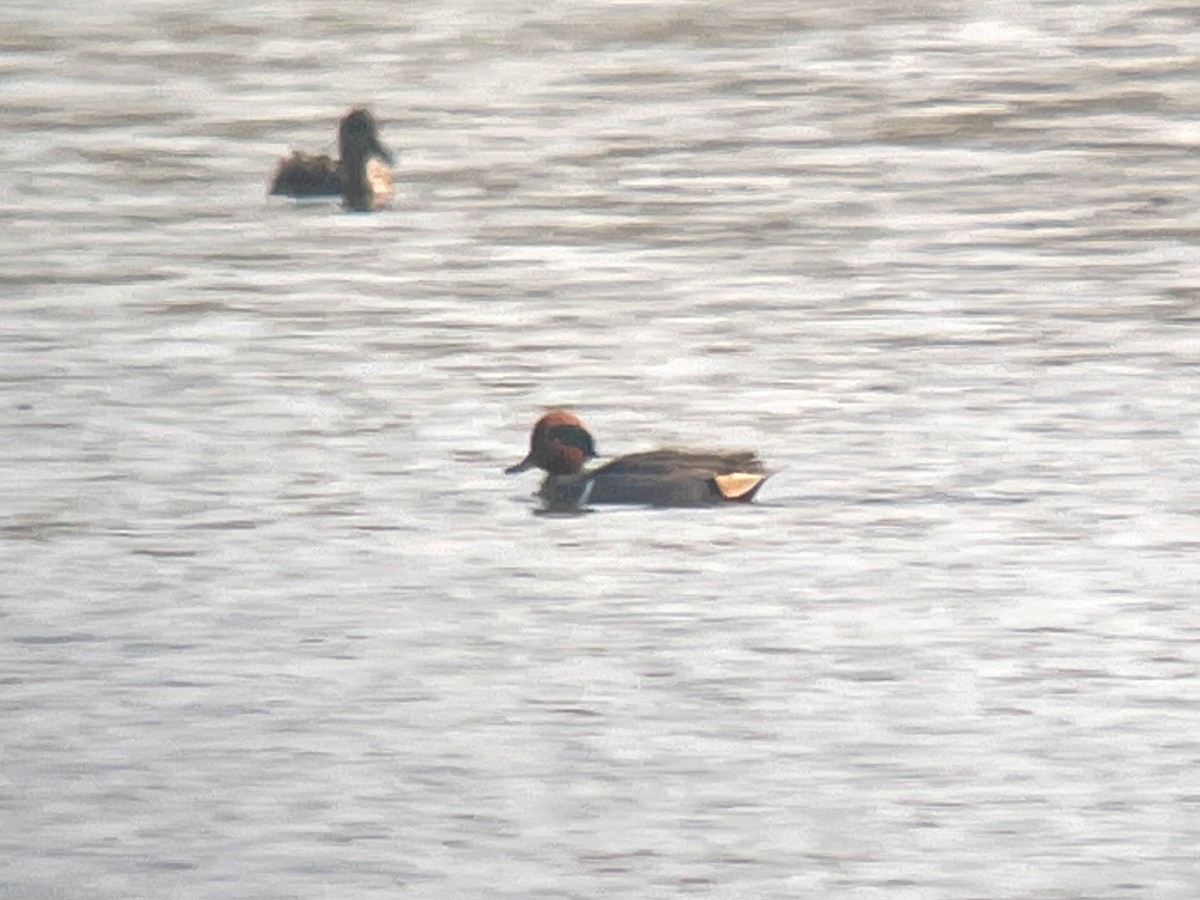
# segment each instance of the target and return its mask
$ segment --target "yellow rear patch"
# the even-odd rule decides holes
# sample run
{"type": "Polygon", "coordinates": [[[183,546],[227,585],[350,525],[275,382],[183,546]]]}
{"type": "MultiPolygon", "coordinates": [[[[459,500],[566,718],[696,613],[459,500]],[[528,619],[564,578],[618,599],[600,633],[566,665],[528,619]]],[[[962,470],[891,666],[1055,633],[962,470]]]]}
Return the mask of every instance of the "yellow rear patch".
{"type": "Polygon", "coordinates": [[[759,486],[766,476],[760,473],[730,473],[714,476],[714,481],[720,494],[727,499],[734,500],[741,499],[752,493],[759,486]]]}

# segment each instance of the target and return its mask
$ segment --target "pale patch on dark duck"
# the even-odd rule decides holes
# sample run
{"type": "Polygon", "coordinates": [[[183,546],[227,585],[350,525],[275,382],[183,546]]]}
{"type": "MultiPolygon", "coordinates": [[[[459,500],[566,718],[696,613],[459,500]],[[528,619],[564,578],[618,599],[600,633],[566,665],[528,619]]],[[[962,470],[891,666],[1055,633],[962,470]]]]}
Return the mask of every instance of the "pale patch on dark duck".
{"type": "Polygon", "coordinates": [[[338,131],[339,159],[296,151],[278,161],[269,190],[270,194],[301,198],[340,195],[346,208],[355,211],[372,211],[386,207],[393,197],[393,184],[390,166],[394,161],[392,153],[380,140],[377,123],[370,111],[364,108],[351,109],[340,121],[338,131]]]}

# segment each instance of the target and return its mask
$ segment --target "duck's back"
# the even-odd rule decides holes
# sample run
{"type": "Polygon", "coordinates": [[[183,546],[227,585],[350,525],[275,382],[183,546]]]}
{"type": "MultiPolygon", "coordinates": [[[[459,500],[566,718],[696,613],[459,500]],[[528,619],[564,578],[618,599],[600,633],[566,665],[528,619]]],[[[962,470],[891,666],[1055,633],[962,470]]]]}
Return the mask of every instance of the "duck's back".
{"type": "Polygon", "coordinates": [[[296,197],[336,196],[342,193],[342,180],[336,161],[327,155],[314,155],[296,151],[288,157],[279,160],[269,190],[269,194],[296,197]]]}
{"type": "Polygon", "coordinates": [[[754,451],[714,451],[671,449],[662,449],[621,456],[594,470],[594,475],[616,476],[643,475],[660,477],[702,474],[707,477],[735,472],[764,473],[765,469],[762,462],[754,451]]]}

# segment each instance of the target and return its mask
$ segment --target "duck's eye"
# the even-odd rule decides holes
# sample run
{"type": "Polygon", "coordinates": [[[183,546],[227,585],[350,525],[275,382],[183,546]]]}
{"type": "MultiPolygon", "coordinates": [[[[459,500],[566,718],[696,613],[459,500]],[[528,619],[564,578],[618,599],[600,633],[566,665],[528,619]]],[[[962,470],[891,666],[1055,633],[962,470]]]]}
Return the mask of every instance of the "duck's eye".
{"type": "Polygon", "coordinates": [[[549,436],[554,440],[564,445],[574,447],[582,451],[587,459],[597,456],[592,437],[586,429],[576,425],[560,425],[549,429],[549,436]]]}

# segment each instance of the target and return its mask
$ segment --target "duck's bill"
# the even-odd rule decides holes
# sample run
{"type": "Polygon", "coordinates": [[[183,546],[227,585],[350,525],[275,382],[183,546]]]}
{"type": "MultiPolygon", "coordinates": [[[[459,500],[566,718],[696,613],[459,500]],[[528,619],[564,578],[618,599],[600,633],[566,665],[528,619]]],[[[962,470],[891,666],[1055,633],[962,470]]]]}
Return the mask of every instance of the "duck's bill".
{"type": "Polygon", "coordinates": [[[380,142],[376,140],[371,149],[372,154],[384,160],[389,165],[395,165],[395,158],[393,153],[385,146],[380,142]]]}
{"type": "Polygon", "coordinates": [[[514,465],[509,467],[504,470],[505,474],[513,474],[522,472],[532,467],[533,465],[532,456],[527,456],[526,458],[514,465]]]}

